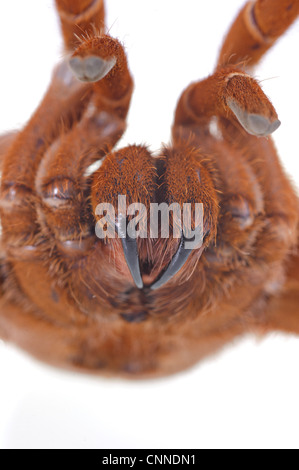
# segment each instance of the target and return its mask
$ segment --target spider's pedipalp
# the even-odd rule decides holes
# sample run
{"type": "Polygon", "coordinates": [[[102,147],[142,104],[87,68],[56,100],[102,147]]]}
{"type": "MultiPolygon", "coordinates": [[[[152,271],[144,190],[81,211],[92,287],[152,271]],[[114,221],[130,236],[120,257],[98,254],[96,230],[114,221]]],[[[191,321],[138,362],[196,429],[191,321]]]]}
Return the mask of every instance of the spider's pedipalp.
{"type": "Polygon", "coordinates": [[[107,112],[116,116],[121,119],[125,119],[128,111],[133,90],[133,81],[128,66],[126,55],[123,47],[120,42],[108,35],[103,34],[83,41],[81,45],[76,49],[71,58],[69,64],[76,77],[83,82],[88,82],[92,83],[94,94],[93,104],[102,112],[107,112]]]}
{"type": "MultiPolygon", "coordinates": [[[[276,111],[274,107],[262,90],[258,82],[249,75],[241,72],[236,69],[226,68],[218,69],[213,75],[202,81],[191,85],[182,95],[176,111],[174,127],[174,131],[180,126],[188,127],[195,125],[203,130],[208,129],[214,117],[229,119],[233,125],[238,123],[250,134],[258,136],[266,136],[277,130],[280,125],[276,111]]],[[[222,130],[225,134],[226,128],[226,124],[222,130]]]]}
{"type": "Polygon", "coordinates": [[[90,96],[88,104],[80,121],[74,124],[72,128],[53,143],[48,149],[42,161],[38,170],[35,184],[36,190],[42,202],[39,206],[39,222],[44,230],[53,234],[58,244],[70,241],[75,241],[94,233],[93,216],[89,201],[90,193],[88,169],[92,164],[105,157],[108,149],[113,148],[122,135],[126,127],[125,119],[128,111],[132,92],[132,80],[127,65],[126,57],[122,47],[117,41],[110,37],[106,36],[91,40],[87,40],[76,50],[72,59],[74,67],[78,70],[84,64],[84,74],[92,73],[93,66],[100,65],[102,75],[105,71],[103,79],[87,86],[90,96]],[[106,56],[105,60],[95,56],[95,52],[106,56]],[[115,65],[115,70],[112,78],[108,71],[115,65]]]}

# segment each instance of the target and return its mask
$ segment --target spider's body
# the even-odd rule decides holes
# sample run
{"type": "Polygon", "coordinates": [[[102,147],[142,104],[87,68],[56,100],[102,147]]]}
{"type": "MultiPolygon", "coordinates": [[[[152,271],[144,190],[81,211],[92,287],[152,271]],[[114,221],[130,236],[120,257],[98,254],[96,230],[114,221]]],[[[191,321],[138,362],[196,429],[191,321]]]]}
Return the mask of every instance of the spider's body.
{"type": "MultiPolygon", "coordinates": [[[[296,256],[299,217],[297,196],[281,166],[270,136],[280,124],[274,108],[257,83],[247,72],[244,65],[253,66],[299,15],[299,0],[257,0],[246,5],[234,23],[223,46],[215,73],[205,80],[191,85],[180,97],[175,116],[172,144],[162,149],[160,155],[154,157],[144,146],[131,146],[115,152],[113,148],[123,134],[133,86],[124,51],[120,43],[108,35],[94,33],[104,24],[103,0],[56,0],[66,47],[72,54],[68,64],[63,62],[55,70],[51,86],[36,113],[22,131],[0,138],[2,174],[0,205],[2,222],[0,336],[16,343],[39,358],[56,365],[110,374],[145,377],[167,374],[186,368],[235,337],[249,331],[264,332],[276,329],[299,332],[299,273],[296,256]],[[126,195],[127,204],[142,203],[150,213],[150,203],[203,203],[203,246],[187,250],[185,235],[179,240],[173,237],[172,226],[169,239],[149,237],[135,241],[130,237],[101,240],[95,236],[95,225],[102,222],[97,209],[99,203],[109,203],[116,207],[119,195],[126,195]],[[102,164],[90,176],[86,170],[100,158],[102,164]],[[79,45],[75,35],[83,31],[87,32],[79,45]]],[[[116,226],[120,232],[121,214],[116,212],[116,226]]],[[[197,223],[192,212],[192,228],[197,223]]]]}

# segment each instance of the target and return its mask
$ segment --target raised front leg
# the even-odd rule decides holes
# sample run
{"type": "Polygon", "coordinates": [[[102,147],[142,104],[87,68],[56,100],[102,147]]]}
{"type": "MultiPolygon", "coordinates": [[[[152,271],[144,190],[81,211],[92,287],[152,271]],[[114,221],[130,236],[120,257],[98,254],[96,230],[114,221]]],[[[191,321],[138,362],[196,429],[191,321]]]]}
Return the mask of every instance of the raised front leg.
{"type": "Polygon", "coordinates": [[[125,52],[121,44],[115,39],[107,35],[101,34],[84,41],[76,50],[70,60],[70,66],[77,79],[82,82],[93,83],[94,95],[94,106],[98,109],[114,115],[121,120],[126,118],[129,107],[133,89],[133,81],[129,71],[125,52]]]}
{"type": "MultiPolygon", "coordinates": [[[[107,35],[102,35],[84,41],[71,58],[70,63],[74,76],[67,63],[63,62],[56,70],[51,87],[36,113],[15,140],[4,160],[0,205],[2,209],[3,235],[7,243],[17,246],[34,244],[39,235],[35,206],[40,198],[50,201],[48,211],[52,212],[53,206],[60,201],[71,199],[70,191],[77,194],[70,186],[75,185],[81,196],[85,183],[84,172],[89,165],[104,155],[108,148],[113,147],[125,130],[125,120],[129,107],[133,86],[133,82],[128,69],[125,53],[120,43],[107,35]],[[37,184],[36,179],[39,166],[45,156],[45,159],[40,169],[37,184]],[[87,83],[80,83],[79,79],[87,83]]],[[[63,221],[69,225],[70,214],[68,218],[63,221]]],[[[51,218],[49,213],[49,225],[51,225],[51,218]]],[[[83,226],[79,222],[79,230],[83,226]]]]}
{"type": "Polygon", "coordinates": [[[256,0],[249,1],[241,11],[231,28],[225,40],[221,50],[218,65],[235,64],[246,63],[249,67],[254,66],[273,45],[280,36],[284,34],[299,14],[299,0],[256,0]]]}
{"type": "Polygon", "coordinates": [[[224,118],[237,126],[238,121],[244,129],[250,134],[258,136],[266,136],[274,132],[280,125],[277,114],[273,106],[261,89],[257,81],[247,74],[240,70],[229,67],[223,67],[205,80],[190,85],[183,93],[180,99],[176,110],[173,130],[174,138],[180,133],[180,127],[192,129],[196,132],[204,133],[208,130],[212,117],[224,118]]]}
{"type": "Polygon", "coordinates": [[[88,107],[81,121],[75,125],[69,133],[60,137],[48,150],[39,168],[36,181],[36,187],[39,198],[39,219],[42,227],[50,237],[54,235],[57,242],[62,242],[72,250],[76,247],[80,250],[84,244],[80,242],[94,233],[94,224],[90,227],[92,220],[91,208],[87,201],[90,195],[88,191],[89,175],[85,172],[91,164],[105,156],[114,146],[122,135],[126,127],[125,119],[129,108],[133,85],[132,79],[128,67],[125,53],[119,42],[106,34],[86,41],[79,48],[70,60],[70,64],[76,77],[89,83],[93,90],[93,94],[88,107]]]}

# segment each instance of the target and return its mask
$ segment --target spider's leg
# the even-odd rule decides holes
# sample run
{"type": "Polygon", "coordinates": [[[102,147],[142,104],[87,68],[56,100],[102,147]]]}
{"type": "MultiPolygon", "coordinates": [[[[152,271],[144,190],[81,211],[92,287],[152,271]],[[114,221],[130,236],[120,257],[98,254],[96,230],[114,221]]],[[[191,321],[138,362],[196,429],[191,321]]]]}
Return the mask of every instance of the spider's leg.
{"type": "Polygon", "coordinates": [[[291,255],[288,260],[287,265],[284,282],[281,289],[274,289],[274,295],[267,299],[265,314],[265,320],[264,325],[261,325],[261,330],[263,333],[268,331],[279,330],[288,333],[292,333],[299,334],[299,266],[298,245],[296,252],[291,255]]]}
{"type": "Polygon", "coordinates": [[[5,134],[0,135],[0,166],[2,169],[2,162],[5,157],[5,155],[13,141],[17,135],[17,131],[13,131],[5,134]]]}
{"type": "Polygon", "coordinates": [[[120,119],[125,119],[127,115],[131,99],[133,88],[133,81],[128,67],[126,55],[123,47],[120,42],[108,35],[103,35],[94,36],[94,37],[83,42],[76,50],[70,59],[69,64],[74,74],[79,81],[93,84],[94,96],[93,105],[102,112],[106,112],[120,119]]]}
{"type": "MultiPolygon", "coordinates": [[[[252,67],[273,44],[288,28],[299,15],[299,0],[253,0],[248,2],[235,21],[224,43],[215,73],[207,79],[191,85],[181,96],[176,112],[174,131],[176,135],[179,126],[196,128],[197,134],[201,128],[201,133],[208,133],[211,120],[214,117],[222,119],[222,130],[226,131],[227,126],[231,132],[230,121],[234,124],[236,119],[248,133],[258,136],[266,136],[272,133],[279,127],[280,123],[273,107],[262,92],[258,84],[248,75],[244,71],[244,60],[252,67]]],[[[237,134],[233,132],[233,139],[237,134]]]]}
{"type": "MultiPolygon", "coordinates": [[[[85,42],[75,53],[72,60],[77,60],[75,68],[75,76],[80,68],[84,68],[87,60],[92,59],[92,65],[99,66],[101,70],[100,78],[89,85],[94,90],[91,99],[81,121],[52,145],[48,150],[37,173],[36,188],[41,201],[39,208],[39,218],[42,226],[58,240],[72,242],[69,247],[74,247],[84,238],[89,237],[90,232],[94,233],[94,225],[88,200],[90,177],[86,172],[89,166],[96,161],[100,161],[114,146],[122,135],[126,126],[125,120],[128,110],[132,92],[133,84],[128,68],[125,52],[119,42],[108,36],[104,35],[85,42]],[[111,70],[102,64],[113,64],[111,70]]],[[[87,67],[86,74],[91,71],[87,67]]]]}
{"type": "Polygon", "coordinates": [[[242,266],[256,262],[264,272],[266,278],[266,271],[272,278],[272,286],[276,275],[278,283],[282,273],[278,268],[295,244],[298,232],[299,210],[299,205],[297,196],[280,164],[275,146],[272,139],[260,139],[249,135],[243,136],[244,142],[239,139],[240,148],[233,146],[230,142],[222,141],[215,143],[206,150],[216,174],[222,175],[218,182],[220,213],[216,247],[211,246],[207,254],[207,259],[211,270],[223,270],[236,269],[236,264],[242,266]]]}
{"type": "Polygon", "coordinates": [[[62,63],[56,70],[50,87],[40,106],[23,130],[19,132],[7,152],[3,163],[0,202],[3,231],[3,237],[7,243],[15,245],[32,244],[38,231],[34,207],[35,189],[35,175],[40,162],[45,152],[61,133],[67,132],[81,116],[90,98],[89,87],[78,83],[73,77],[66,64],[62,63]]]}
{"type": "Polygon", "coordinates": [[[176,110],[173,131],[174,140],[183,132],[181,128],[186,128],[204,136],[209,132],[210,123],[214,117],[224,119],[228,122],[231,122],[240,132],[242,128],[250,134],[258,136],[266,136],[274,132],[280,125],[277,114],[273,106],[262,90],[257,81],[247,74],[237,69],[229,67],[225,67],[219,69],[212,75],[206,79],[192,84],[184,91],[180,99],[176,110]]]}
{"type": "MultiPolygon", "coordinates": [[[[89,53],[91,48],[92,58],[97,54],[102,56],[101,65],[110,59],[115,60],[113,70],[105,69],[108,81],[103,77],[102,83],[80,83],[66,62],[61,63],[56,70],[49,90],[40,106],[27,125],[17,136],[5,155],[1,188],[0,202],[3,230],[2,236],[5,255],[9,262],[11,271],[19,290],[50,318],[58,320],[64,316],[63,310],[73,317],[74,313],[68,302],[66,293],[61,285],[57,286],[56,278],[63,280],[65,275],[60,270],[65,255],[70,263],[75,263],[90,247],[94,240],[92,235],[81,243],[83,236],[94,230],[93,214],[89,207],[90,182],[85,174],[86,167],[103,156],[117,141],[124,131],[126,114],[129,106],[133,85],[127,66],[125,54],[119,43],[111,38],[104,36],[85,41],[73,55],[79,59],[87,59],[87,67],[84,71],[90,72],[89,53]],[[65,241],[63,255],[55,246],[55,241],[65,241]],[[68,210],[63,211],[63,202],[68,203],[68,210]],[[63,298],[69,307],[64,307],[63,298]],[[109,50],[113,56],[109,58],[109,50]],[[32,289],[32,281],[36,287],[32,289]],[[96,44],[97,48],[89,47],[96,44]]],[[[91,72],[96,62],[92,61],[91,72]]]]}
{"type": "MultiPolygon", "coordinates": [[[[0,180],[1,180],[3,161],[4,163],[5,156],[6,154],[13,142],[16,137],[17,133],[12,131],[6,134],[1,135],[0,138],[0,180]]],[[[1,220],[0,222],[0,257],[3,252],[4,252],[2,242],[1,232],[2,232],[1,224],[1,220]]]]}
{"type": "Polygon", "coordinates": [[[209,261],[220,269],[229,267],[233,256],[246,263],[253,259],[275,271],[275,266],[283,261],[289,250],[296,241],[298,222],[298,203],[296,195],[280,165],[275,147],[271,139],[260,138],[271,133],[279,124],[276,111],[255,80],[243,71],[229,67],[219,68],[210,78],[191,85],[182,95],[177,108],[173,130],[174,143],[190,138],[195,140],[195,145],[205,150],[222,180],[217,188],[221,195],[220,201],[221,215],[218,230],[217,250],[213,249],[209,261]],[[216,135],[210,124],[218,125],[216,135]]]}
{"type": "Polygon", "coordinates": [[[105,13],[104,8],[104,0],[56,0],[56,4],[60,19],[66,49],[72,51],[77,47],[81,38],[87,38],[90,36],[94,36],[95,30],[99,32],[103,30],[104,26],[105,13]]]}
{"type": "Polygon", "coordinates": [[[223,44],[219,59],[218,64],[222,66],[228,64],[239,64],[244,61],[249,67],[254,66],[273,45],[280,36],[283,35],[299,14],[299,0],[254,0],[248,2],[241,11],[232,26],[223,44]]]}

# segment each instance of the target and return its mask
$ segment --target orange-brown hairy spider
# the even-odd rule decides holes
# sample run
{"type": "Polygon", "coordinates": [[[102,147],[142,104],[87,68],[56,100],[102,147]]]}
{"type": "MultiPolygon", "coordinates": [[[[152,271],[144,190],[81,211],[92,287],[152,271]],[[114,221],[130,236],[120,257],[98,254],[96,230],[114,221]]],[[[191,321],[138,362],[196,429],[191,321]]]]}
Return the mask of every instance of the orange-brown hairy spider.
{"type": "Polygon", "coordinates": [[[0,311],[0,337],[15,343],[38,358],[54,365],[101,374],[140,378],[166,375],[185,369],[248,331],[260,334],[276,330],[299,333],[298,198],[280,163],[270,135],[281,125],[275,109],[249,72],[299,15],[299,0],[250,0],[239,13],[223,44],[216,69],[207,79],[191,84],[181,95],[176,109],[171,142],[155,156],[143,145],[114,150],[124,132],[133,89],[133,83],[123,46],[105,31],[104,0],[56,0],[67,56],[55,69],[50,87],[37,110],[23,130],[0,137],[1,179],[0,207],[2,224],[0,276],[1,288],[0,311]],[[153,235],[149,222],[153,204],[169,207],[176,203],[181,211],[186,203],[190,205],[189,222],[194,234],[200,231],[203,243],[190,249],[190,240],[182,226],[175,237],[176,221],[173,213],[168,220],[169,237],[164,237],[161,229],[153,235]],[[120,211],[119,196],[125,196],[125,211],[135,204],[146,209],[136,225],[137,239],[128,232],[134,214],[120,211]],[[114,238],[108,237],[106,212],[99,213],[101,203],[115,207],[114,238]],[[196,204],[202,204],[202,220],[195,217],[196,204]],[[95,227],[107,234],[100,239],[95,227]]]}

